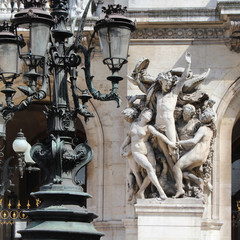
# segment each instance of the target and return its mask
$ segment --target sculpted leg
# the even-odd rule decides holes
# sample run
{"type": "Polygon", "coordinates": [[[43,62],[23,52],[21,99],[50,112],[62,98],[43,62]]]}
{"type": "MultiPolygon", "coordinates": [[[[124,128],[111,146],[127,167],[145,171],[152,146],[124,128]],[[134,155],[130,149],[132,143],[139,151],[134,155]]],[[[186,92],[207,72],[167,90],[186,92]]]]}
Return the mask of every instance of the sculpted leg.
{"type": "Polygon", "coordinates": [[[136,153],[133,153],[134,158],[136,162],[144,168],[147,172],[148,176],[151,181],[155,186],[158,190],[160,197],[160,198],[164,199],[168,198],[167,197],[162,188],[158,180],[154,169],[150,162],[148,160],[146,156],[142,154],[138,153],[134,152],[136,153]]]}
{"type": "Polygon", "coordinates": [[[137,184],[139,188],[140,188],[140,187],[142,184],[142,178],[141,174],[139,170],[139,167],[131,155],[130,157],[129,155],[128,160],[129,166],[136,179],[137,184]]]}
{"type": "Polygon", "coordinates": [[[159,138],[157,138],[158,142],[158,145],[160,149],[161,149],[165,156],[167,160],[167,162],[169,166],[170,173],[173,177],[173,173],[172,171],[174,164],[172,159],[170,155],[169,156],[169,151],[167,146],[165,142],[161,141],[163,140],[159,138]]]}
{"type": "Polygon", "coordinates": [[[175,196],[173,197],[176,198],[177,198],[183,195],[186,192],[183,189],[183,182],[182,184],[183,177],[182,172],[180,168],[180,164],[179,161],[181,160],[177,161],[173,168],[173,171],[176,183],[177,188],[177,192],[175,196]]]}
{"type": "Polygon", "coordinates": [[[202,178],[196,176],[192,173],[188,172],[184,172],[183,175],[183,177],[190,180],[199,186],[202,191],[204,187],[204,182],[202,178]]]}
{"type": "Polygon", "coordinates": [[[147,175],[144,179],[142,184],[138,192],[137,193],[137,197],[143,199],[145,198],[144,193],[146,188],[147,188],[151,181],[150,180],[148,176],[147,175]]]}
{"type": "MultiPolygon", "coordinates": [[[[176,132],[176,128],[174,119],[169,119],[169,120],[166,124],[166,135],[170,141],[174,142],[174,144],[177,140],[176,132]]],[[[179,156],[178,149],[172,149],[172,148],[168,146],[168,149],[174,163],[176,163],[179,158],[179,156]]]]}
{"type": "Polygon", "coordinates": [[[128,187],[128,191],[129,195],[128,197],[128,201],[132,201],[134,194],[134,177],[132,173],[129,173],[127,179],[128,187]]]}

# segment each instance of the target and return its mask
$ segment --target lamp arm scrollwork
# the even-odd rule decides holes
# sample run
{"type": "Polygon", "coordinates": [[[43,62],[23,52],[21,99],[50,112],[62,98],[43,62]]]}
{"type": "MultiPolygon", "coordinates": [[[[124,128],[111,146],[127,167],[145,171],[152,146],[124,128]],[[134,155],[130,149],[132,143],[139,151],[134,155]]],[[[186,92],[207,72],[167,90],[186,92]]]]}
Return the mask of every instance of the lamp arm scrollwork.
{"type": "Polygon", "coordinates": [[[48,66],[46,62],[47,62],[46,58],[44,58],[44,69],[43,73],[44,72],[43,76],[42,85],[41,89],[34,94],[34,99],[38,100],[42,100],[42,99],[46,98],[48,89],[49,83],[50,80],[49,75],[47,71],[48,71],[48,66]]]}
{"type": "Polygon", "coordinates": [[[0,110],[0,111],[3,115],[4,118],[7,119],[9,115],[9,114],[13,114],[13,112],[17,112],[26,109],[33,101],[34,100],[41,100],[45,98],[46,98],[49,84],[49,76],[46,72],[47,66],[46,68],[46,64],[44,64],[44,73],[42,77],[42,85],[40,90],[36,92],[36,88],[31,88],[30,90],[30,86],[26,87],[29,89],[26,89],[24,92],[23,88],[20,89],[27,97],[18,104],[16,105],[14,104],[13,99],[5,106],[0,110]],[[34,92],[30,93],[31,89],[34,92]]]}
{"type": "Polygon", "coordinates": [[[94,114],[90,112],[85,104],[80,104],[79,100],[80,96],[78,94],[78,90],[79,90],[76,83],[77,79],[77,71],[76,67],[72,68],[71,67],[70,73],[70,77],[72,93],[73,100],[75,108],[75,112],[83,116],[87,119],[90,117],[94,117],[94,114]]]}
{"type": "MultiPolygon", "coordinates": [[[[89,8],[92,1],[93,0],[89,0],[86,6],[82,17],[80,23],[79,21],[78,29],[75,40],[74,44],[68,49],[67,53],[74,49],[75,53],[80,51],[84,54],[85,66],[83,69],[85,73],[85,78],[88,89],[95,100],[96,99],[102,101],[111,101],[113,100],[117,102],[117,103],[118,108],[121,104],[121,100],[119,95],[117,92],[118,86],[118,82],[112,82],[112,89],[111,89],[109,94],[103,94],[95,89],[93,83],[93,76],[91,76],[90,69],[90,58],[93,48],[87,48],[84,46],[82,44],[83,31],[89,8]]],[[[92,36],[92,38],[95,34],[95,30],[92,36]]],[[[89,46],[91,44],[91,40],[90,42],[89,46]]]]}
{"type": "Polygon", "coordinates": [[[93,157],[93,152],[89,145],[86,143],[82,143],[77,146],[76,145],[75,151],[80,152],[81,156],[80,155],[81,162],[80,160],[74,168],[73,167],[72,174],[72,179],[73,183],[77,185],[80,184],[79,180],[77,179],[77,175],[79,171],[91,161],[93,157]]]}
{"type": "Polygon", "coordinates": [[[113,100],[117,102],[117,107],[120,107],[121,103],[121,100],[119,95],[117,92],[118,86],[118,82],[112,82],[112,88],[108,94],[103,94],[95,89],[93,83],[93,77],[95,76],[91,76],[90,69],[90,58],[93,48],[91,48],[87,49],[85,46],[81,45],[79,45],[79,47],[84,55],[85,63],[85,67],[83,67],[83,69],[85,73],[85,78],[88,89],[92,95],[94,99],[96,99],[102,101],[111,101],[113,100]]]}

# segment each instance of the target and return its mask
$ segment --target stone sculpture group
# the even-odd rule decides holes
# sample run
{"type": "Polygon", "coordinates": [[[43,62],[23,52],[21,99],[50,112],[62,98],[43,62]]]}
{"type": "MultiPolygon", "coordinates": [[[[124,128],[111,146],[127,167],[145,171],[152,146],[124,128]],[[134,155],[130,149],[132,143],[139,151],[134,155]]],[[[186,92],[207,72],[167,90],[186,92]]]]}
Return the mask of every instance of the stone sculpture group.
{"type": "Polygon", "coordinates": [[[148,59],[142,58],[137,64],[131,76],[128,76],[129,80],[139,88],[144,94],[127,97],[129,106],[122,111],[125,120],[130,123],[130,128],[120,150],[121,156],[128,160],[129,170],[128,180],[129,194],[129,201],[136,201],[136,198],[157,197],[163,200],[168,197],[172,197],[176,198],[185,196],[192,197],[203,198],[204,194],[212,191],[211,179],[211,175],[213,148],[214,139],[216,135],[216,115],[213,109],[214,101],[209,98],[208,94],[200,89],[200,85],[209,74],[210,70],[199,75],[194,75],[191,70],[191,55],[187,52],[185,56],[187,64],[186,68],[175,68],[166,72],[162,72],[155,78],[148,74],[147,70],[149,63],[148,59]]]}

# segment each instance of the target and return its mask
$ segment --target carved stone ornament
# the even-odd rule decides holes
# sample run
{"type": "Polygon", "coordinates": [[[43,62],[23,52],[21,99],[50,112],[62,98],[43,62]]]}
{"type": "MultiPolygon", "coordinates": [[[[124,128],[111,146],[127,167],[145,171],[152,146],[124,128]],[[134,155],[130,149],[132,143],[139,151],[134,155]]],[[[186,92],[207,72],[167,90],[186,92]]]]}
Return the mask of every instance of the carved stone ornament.
{"type": "Polygon", "coordinates": [[[225,33],[226,29],[220,28],[150,28],[152,29],[147,28],[143,28],[143,29],[140,28],[138,29],[132,33],[131,37],[134,39],[200,39],[198,40],[205,39],[224,39],[225,37],[225,33]]]}
{"type": "Polygon", "coordinates": [[[238,21],[231,21],[231,25],[230,32],[231,33],[230,38],[230,46],[229,46],[231,51],[234,51],[238,53],[240,52],[240,22],[238,21]]]}
{"type": "Polygon", "coordinates": [[[203,73],[198,75],[194,74],[190,69],[191,63],[191,54],[187,52],[185,57],[187,64],[186,68],[178,68],[172,69],[166,72],[162,72],[155,78],[147,73],[149,59],[143,58],[138,62],[131,76],[128,76],[129,81],[138,86],[144,94],[127,97],[129,105],[122,113],[126,121],[130,122],[130,129],[120,149],[121,156],[128,161],[129,169],[128,181],[129,191],[129,201],[135,202],[137,198],[146,198],[159,197],[163,200],[169,197],[177,198],[185,196],[199,198],[203,198],[212,191],[211,178],[214,139],[216,135],[216,115],[213,109],[214,100],[210,99],[207,93],[200,90],[199,87],[204,80],[209,76],[210,69],[203,73]]]}

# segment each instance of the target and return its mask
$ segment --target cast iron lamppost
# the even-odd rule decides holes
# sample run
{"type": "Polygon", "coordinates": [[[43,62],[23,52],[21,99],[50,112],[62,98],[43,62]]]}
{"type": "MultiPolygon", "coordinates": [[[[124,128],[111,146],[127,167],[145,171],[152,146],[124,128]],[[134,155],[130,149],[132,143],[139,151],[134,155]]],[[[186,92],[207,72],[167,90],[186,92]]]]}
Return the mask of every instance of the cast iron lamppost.
{"type": "MultiPolygon", "coordinates": [[[[41,168],[44,175],[44,183],[39,192],[31,194],[40,199],[42,203],[39,208],[27,212],[31,222],[25,230],[20,231],[24,240],[56,239],[76,239],[81,240],[85,239],[92,240],[99,239],[103,235],[97,231],[91,223],[96,216],[84,207],[85,200],[91,196],[84,192],[76,178],[77,172],[92,159],[92,149],[86,144],[76,144],[73,140],[76,119],[78,114],[84,116],[86,120],[94,115],[87,109],[87,102],[91,97],[86,89],[79,93],[77,86],[77,68],[81,62],[81,58],[78,53],[83,53],[85,78],[88,89],[93,97],[98,100],[105,101],[115,100],[120,106],[120,98],[117,92],[119,81],[123,79],[117,74],[121,68],[127,61],[130,34],[135,28],[135,23],[123,16],[126,8],[122,9],[120,5],[113,5],[103,9],[107,15],[96,23],[95,30],[98,34],[104,58],[103,63],[107,65],[113,74],[106,79],[112,81],[112,88],[108,94],[102,94],[93,87],[93,77],[90,72],[90,56],[93,48],[87,48],[82,44],[83,30],[88,10],[92,0],[89,0],[79,25],[74,44],[68,44],[67,40],[73,35],[66,27],[68,16],[68,0],[51,0],[51,16],[42,10],[43,2],[39,0],[24,0],[25,9],[15,14],[11,26],[6,23],[1,27],[0,40],[0,78],[6,86],[1,92],[5,94],[6,104],[0,108],[4,119],[11,117],[14,112],[27,108],[31,102],[46,98],[49,82],[53,80],[53,102],[51,107],[44,112],[46,116],[48,129],[50,136],[47,144],[38,143],[31,147],[30,156],[41,168]],[[19,77],[18,68],[19,58],[23,60],[28,69],[23,75],[28,81],[27,86],[18,87],[27,97],[18,105],[14,104],[13,97],[16,91],[13,87],[14,80],[19,77]],[[28,28],[29,38],[28,50],[26,54],[21,53],[21,49],[25,44],[22,36],[17,33],[18,28],[28,28]],[[71,110],[68,92],[68,78],[70,82],[74,107],[71,110]],[[51,73],[54,78],[49,78],[51,73]]],[[[26,146],[21,151],[21,143],[26,144],[20,135],[19,142],[15,143],[15,149],[20,157],[26,146]]],[[[25,167],[25,162],[20,160],[18,165],[21,173],[25,167]]]]}

